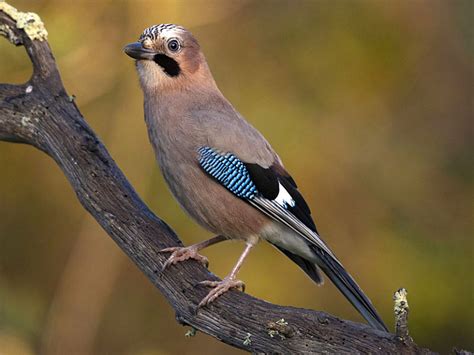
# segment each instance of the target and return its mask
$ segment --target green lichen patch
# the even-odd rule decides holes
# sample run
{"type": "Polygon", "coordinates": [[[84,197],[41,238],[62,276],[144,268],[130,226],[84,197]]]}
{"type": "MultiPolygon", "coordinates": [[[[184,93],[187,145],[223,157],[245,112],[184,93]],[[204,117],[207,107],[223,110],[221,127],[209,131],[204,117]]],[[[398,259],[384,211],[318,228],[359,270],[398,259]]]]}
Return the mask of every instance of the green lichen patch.
{"type": "Polygon", "coordinates": [[[394,295],[394,310],[396,315],[398,315],[405,312],[409,309],[407,298],[407,293],[406,289],[402,288],[401,287],[394,295]]]}
{"type": "MultiPolygon", "coordinates": [[[[37,40],[41,41],[46,40],[48,34],[45,28],[43,23],[38,15],[34,13],[30,12],[20,12],[15,8],[4,1],[0,1],[0,10],[12,18],[16,23],[16,27],[19,29],[23,29],[27,35],[31,40],[37,40]]],[[[13,42],[11,34],[11,30],[6,26],[9,29],[7,30],[4,25],[0,31],[1,34],[5,35],[13,42]]]]}
{"type": "Polygon", "coordinates": [[[295,332],[294,330],[285,319],[281,318],[275,322],[271,321],[267,323],[267,331],[268,335],[272,338],[279,336],[281,340],[293,337],[295,332]]]}
{"type": "Polygon", "coordinates": [[[193,327],[190,328],[192,329],[187,330],[186,334],[185,332],[185,337],[190,338],[190,337],[194,337],[196,335],[197,331],[197,329],[193,327]]]}
{"type": "Polygon", "coordinates": [[[251,337],[252,336],[251,333],[247,333],[245,339],[244,337],[243,345],[247,346],[251,345],[252,342],[251,337]]]}
{"type": "Polygon", "coordinates": [[[1,25],[0,26],[0,35],[1,35],[5,37],[12,43],[15,45],[18,45],[22,43],[21,39],[17,36],[16,36],[14,32],[8,25],[4,24],[3,24],[1,25]]]}

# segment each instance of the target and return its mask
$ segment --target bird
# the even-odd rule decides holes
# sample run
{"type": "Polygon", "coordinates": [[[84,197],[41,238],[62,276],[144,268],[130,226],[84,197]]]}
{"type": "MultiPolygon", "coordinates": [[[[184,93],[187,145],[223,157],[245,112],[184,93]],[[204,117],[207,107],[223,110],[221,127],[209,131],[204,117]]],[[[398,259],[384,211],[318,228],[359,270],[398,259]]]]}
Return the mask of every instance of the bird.
{"type": "Polygon", "coordinates": [[[245,242],[245,248],[231,272],[220,281],[201,281],[201,285],[210,287],[210,292],[198,303],[198,308],[207,306],[230,289],[245,290],[245,284],[236,277],[240,268],[254,246],[261,240],[267,241],[298,265],[316,284],[322,284],[323,278],[321,271],[326,275],[373,328],[387,332],[387,328],[369,299],[321,237],[312,218],[310,208],[299,191],[296,182],[286,170],[280,158],[262,134],[247,121],[224,96],[217,86],[199,43],[192,33],[180,25],[170,24],[158,24],[145,29],[137,41],[124,46],[124,52],[134,60],[144,98],[144,113],[148,134],[164,179],[178,203],[199,224],[216,235],[211,239],[186,247],[175,247],[165,248],[161,252],[170,254],[162,269],[189,259],[195,259],[207,267],[208,259],[198,253],[203,249],[226,240],[239,240],[245,242]]]}

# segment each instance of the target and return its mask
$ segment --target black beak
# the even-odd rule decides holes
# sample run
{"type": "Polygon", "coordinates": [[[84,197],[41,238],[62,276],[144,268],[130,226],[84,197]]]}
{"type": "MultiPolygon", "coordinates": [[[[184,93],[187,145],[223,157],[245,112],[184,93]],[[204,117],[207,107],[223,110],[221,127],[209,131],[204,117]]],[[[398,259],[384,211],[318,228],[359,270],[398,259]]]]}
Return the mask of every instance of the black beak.
{"type": "Polygon", "coordinates": [[[124,52],[129,56],[135,59],[140,60],[153,60],[156,54],[155,52],[149,49],[143,47],[141,43],[139,42],[133,42],[135,43],[131,43],[124,47],[124,52]]]}

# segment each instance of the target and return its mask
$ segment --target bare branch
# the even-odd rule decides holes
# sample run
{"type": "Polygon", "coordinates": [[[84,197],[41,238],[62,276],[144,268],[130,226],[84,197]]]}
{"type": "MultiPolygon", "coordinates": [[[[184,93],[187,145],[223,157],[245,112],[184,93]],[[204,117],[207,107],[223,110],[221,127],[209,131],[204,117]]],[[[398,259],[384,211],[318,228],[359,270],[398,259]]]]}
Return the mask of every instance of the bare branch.
{"type": "MultiPolygon", "coordinates": [[[[0,34],[6,36],[14,45],[23,44],[33,64],[34,70],[32,78],[24,85],[0,84],[0,140],[26,143],[37,147],[53,158],[60,167],[74,189],[80,202],[117,244],[161,292],[176,312],[176,318],[181,324],[190,326],[233,346],[257,353],[432,353],[411,342],[400,341],[398,336],[378,331],[365,325],[339,319],[322,312],[274,305],[234,290],[224,295],[216,302],[196,313],[196,306],[208,290],[196,285],[201,280],[218,279],[196,261],[187,261],[171,267],[162,273],[161,269],[166,256],[157,252],[164,247],[182,245],[175,233],[144,204],[110,156],[105,147],[85,121],[75,104],[68,96],[63,86],[51,51],[45,37],[33,37],[42,29],[37,22],[34,30],[22,28],[18,24],[25,15],[0,2],[0,34]]],[[[33,16],[31,21],[41,21],[33,16]]]]}

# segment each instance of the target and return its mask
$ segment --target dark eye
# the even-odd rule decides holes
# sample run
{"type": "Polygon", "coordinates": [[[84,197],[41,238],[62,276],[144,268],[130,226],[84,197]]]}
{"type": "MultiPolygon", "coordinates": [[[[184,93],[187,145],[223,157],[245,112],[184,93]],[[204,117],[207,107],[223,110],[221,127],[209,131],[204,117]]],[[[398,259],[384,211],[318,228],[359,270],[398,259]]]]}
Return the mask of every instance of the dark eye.
{"type": "Polygon", "coordinates": [[[173,39],[169,41],[167,45],[169,50],[172,52],[177,52],[180,48],[180,44],[178,40],[174,39],[173,39]]]}

